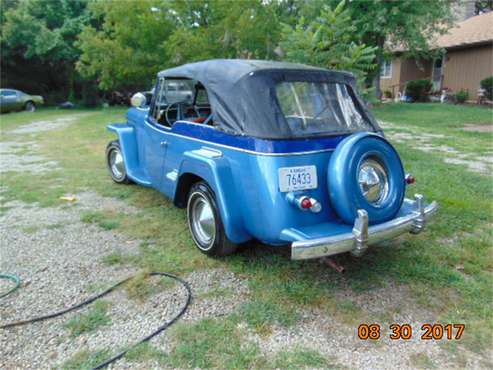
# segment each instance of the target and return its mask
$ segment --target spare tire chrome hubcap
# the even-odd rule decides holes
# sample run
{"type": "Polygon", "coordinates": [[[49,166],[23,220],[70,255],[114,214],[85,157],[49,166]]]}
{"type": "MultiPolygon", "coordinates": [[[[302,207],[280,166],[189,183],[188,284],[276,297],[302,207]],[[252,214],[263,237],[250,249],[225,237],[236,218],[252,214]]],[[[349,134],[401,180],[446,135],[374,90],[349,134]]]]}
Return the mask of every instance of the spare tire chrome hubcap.
{"type": "Polygon", "coordinates": [[[365,197],[367,201],[373,205],[379,205],[386,199],[389,191],[389,186],[387,173],[383,165],[378,161],[374,159],[365,159],[360,166],[358,176],[358,181],[361,193],[365,197]]]}
{"type": "Polygon", "coordinates": [[[191,224],[194,235],[201,246],[212,246],[215,236],[215,220],[212,206],[208,200],[200,194],[196,193],[193,200],[191,212],[191,224]]]}
{"type": "Polygon", "coordinates": [[[110,167],[112,172],[115,178],[120,179],[124,176],[125,172],[123,160],[123,158],[120,151],[116,149],[112,149],[110,153],[110,159],[109,157],[110,167]]]}

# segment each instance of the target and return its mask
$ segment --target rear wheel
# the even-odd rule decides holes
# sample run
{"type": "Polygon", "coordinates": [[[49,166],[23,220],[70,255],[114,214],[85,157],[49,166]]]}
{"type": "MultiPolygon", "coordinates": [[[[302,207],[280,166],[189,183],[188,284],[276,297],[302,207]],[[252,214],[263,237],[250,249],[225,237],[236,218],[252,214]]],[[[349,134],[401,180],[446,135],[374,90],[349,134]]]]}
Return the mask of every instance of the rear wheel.
{"type": "Polygon", "coordinates": [[[193,185],[188,195],[187,210],[187,214],[189,227],[193,240],[200,251],[208,255],[215,256],[224,256],[234,253],[236,249],[236,245],[227,238],[216,202],[214,193],[205,182],[198,182],[193,185]]]}
{"type": "Polygon", "coordinates": [[[25,111],[30,112],[34,112],[36,109],[36,107],[34,103],[35,102],[29,101],[25,104],[25,111]]]}
{"type": "Polygon", "coordinates": [[[107,161],[108,169],[112,178],[116,183],[120,183],[127,184],[131,182],[127,175],[124,161],[120,145],[118,139],[109,143],[106,150],[106,157],[107,161]]]}

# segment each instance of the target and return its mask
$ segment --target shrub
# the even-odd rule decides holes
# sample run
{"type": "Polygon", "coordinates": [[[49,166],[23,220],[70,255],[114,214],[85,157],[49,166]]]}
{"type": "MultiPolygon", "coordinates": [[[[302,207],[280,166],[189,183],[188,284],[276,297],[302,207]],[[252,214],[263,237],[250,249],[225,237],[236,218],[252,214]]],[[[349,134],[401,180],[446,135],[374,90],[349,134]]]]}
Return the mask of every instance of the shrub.
{"type": "Polygon", "coordinates": [[[481,88],[485,90],[485,95],[488,100],[493,100],[493,76],[481,80],[480,84],[481,88]]]}
{"type": "Polygon", "coordinates": [[[393,95],[391,91],[390,90],[386,90],[382,93],[384,93],[384,97],[388,99],[392,99],[393,97],[393,95]]]}
{"type": "Polygon", "coordinates": [[[405,95],[411,98],[413,101],[424,102],[428,100],[428,96],[431,90],[432,86],[432,81],[425,79],[416,80],[410,81],[406,84],[405,95]]]}
{"type": "Polygon", "coordinates": [[[93,81],[87,81],[83,83],[82,82],[81,95],[81,104],[86,107],[95,107],[98,105],[99,101],[98,91],[96,83],[93,81]]]}
{"type": "Polygon", "coordinates": [[[455,94],[455,99],[458,104],[462,104],[466,102],[468,100],[469,94],[467,90],[461,89],[460,91],[455,94]]]}

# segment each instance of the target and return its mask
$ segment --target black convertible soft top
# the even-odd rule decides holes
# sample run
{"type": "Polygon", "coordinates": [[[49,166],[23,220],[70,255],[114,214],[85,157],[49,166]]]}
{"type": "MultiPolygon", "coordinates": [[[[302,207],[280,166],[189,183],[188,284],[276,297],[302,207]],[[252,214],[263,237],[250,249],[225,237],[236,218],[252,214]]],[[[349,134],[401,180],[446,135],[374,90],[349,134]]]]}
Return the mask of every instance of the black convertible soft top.
{"type": "Polygon", "coordinates": [[[362,112],[374,127],[378,127],[365,105],[356,94],[356,85],[352,73],[335,71],[299,64],[259,60],[217,59],[187,64],[159,72],[158,76],[168,78],[185,78],[197,80],[206,88],[216,124],[223,131],[237,135],[243,135],[269,139],[279,139],[300,138],[297,134],[292,132],[279,105],[276,94],[276,86],[279,82],[288,81],[333,82],[343,83],[350,86],[362,112]]]}

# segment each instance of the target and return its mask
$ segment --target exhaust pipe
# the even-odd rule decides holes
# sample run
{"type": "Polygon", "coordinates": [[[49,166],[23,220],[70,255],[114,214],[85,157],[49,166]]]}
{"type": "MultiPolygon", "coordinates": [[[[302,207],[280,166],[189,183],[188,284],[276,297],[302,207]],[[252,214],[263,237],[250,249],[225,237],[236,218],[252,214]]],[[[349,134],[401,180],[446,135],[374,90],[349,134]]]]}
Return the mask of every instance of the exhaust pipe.
{"type": "Polygon", "coordinates": [[[321,262],[330,267],[334,269],[339,273],[341,273],[341,274],[345,272],[345,267],[341,265],[337,262],[335,258],[329,257],[325,257],[321,259],[321,262]]]}

